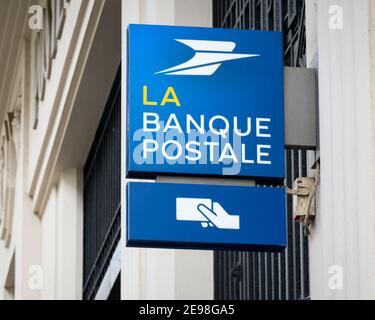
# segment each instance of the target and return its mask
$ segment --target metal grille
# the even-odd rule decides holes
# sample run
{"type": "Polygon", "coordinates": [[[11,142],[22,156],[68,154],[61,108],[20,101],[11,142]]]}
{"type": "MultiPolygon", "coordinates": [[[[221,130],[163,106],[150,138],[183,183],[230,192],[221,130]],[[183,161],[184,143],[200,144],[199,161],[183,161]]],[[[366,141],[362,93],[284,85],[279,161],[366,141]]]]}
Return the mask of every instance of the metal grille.
{"type": "MultiPolygon", "coordinates": [[[[288,196],[286,205],[287,209],[288,248],[281,254],[271,253],[219,252],[215,252],[214,258],[215,288],[215,299],[285,300],[305,299],[309,298],[308,247],[308,240],[304,235],[301,225],[292,221],[292,198],[288,196]]],[[[299,67],[305,67],[306,62],[305,51],[306,42],[305,35],[305,0],[213,0],[213,15],[214,27],[259,30],[274,30],[283,32],[284,46],[284,66],[299,67]]],[[[294,180],[300,176],[307,176],[307,166],[306,151],[300,150],[285,150],[286,164],[286,185],[291,186],[294,180]]]]}
{"type": "Polygon", "coordinates": [[[306,52],[305,23],[305,0],[213,0],[213,17],[214,27],[256,30],[261,30],[282,31],[284,38],[284,65],[292,67],[305,67],[306,63],[305,50],[306,52]]]}
{"type": "Polygon", "coordinates": [[[87,300],[94,298],[104,276],[117,245],[120,239],[120,229],[121,225],[120,218],[120,185],[121,169],[120,162],[121,156],[120,152],[121,140],[121,81],[120,72],[119,70],[115,80],[101,119],[86,163],[84,169],[84,263],[83,286],[83,298],[87,300]]]}

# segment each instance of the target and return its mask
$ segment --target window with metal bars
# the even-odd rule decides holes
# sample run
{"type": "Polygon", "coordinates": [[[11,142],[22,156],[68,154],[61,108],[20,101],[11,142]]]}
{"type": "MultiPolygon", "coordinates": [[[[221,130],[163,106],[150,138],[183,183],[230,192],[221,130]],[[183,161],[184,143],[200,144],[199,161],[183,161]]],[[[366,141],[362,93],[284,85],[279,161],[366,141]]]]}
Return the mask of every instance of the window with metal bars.
{"type": "Polygon", "coordinates": [[[284,39],[284,60],[285,66],[296,67],[305,67],[306,63],[305,53],[306,49],[305,28],[305,0],[213,0],[213,19],[214,27],[221,28],[229,28],[254,30],[283,31],[284,39]]]}
{"type": "Polygon", "coordinates": [[[94,299],[120,239],[121,222],[120,218],[121,204],[121,152],[121,77],[119,68],[100,122],[84,168],[84,247],[83,298],[87,300],[94,299]]]}
{"type": "MultiPolygon", "coordinates": [[[[288,245],[284,253],[215,252],[214,259],[215,299],[281,300],[293,299],[309,299],[308,245],[308,241],[303,232],[301,225],[293,222],[292,199],[289,195],[286,204],[287,209],[288,245]]],[[[284,50],[284,65],[292,67],[305,67],[306,63],[305,50],[306,46],[305,29],[305,0],[213,0],[213,17],[214,27],[259,30],[279,31],[283,32],[284,50]]],[[[306,150],[285,150],[286,168],[286,185],[291,186],[294,180],[300,176],[307,176],[307,167],[306,150]]]]}

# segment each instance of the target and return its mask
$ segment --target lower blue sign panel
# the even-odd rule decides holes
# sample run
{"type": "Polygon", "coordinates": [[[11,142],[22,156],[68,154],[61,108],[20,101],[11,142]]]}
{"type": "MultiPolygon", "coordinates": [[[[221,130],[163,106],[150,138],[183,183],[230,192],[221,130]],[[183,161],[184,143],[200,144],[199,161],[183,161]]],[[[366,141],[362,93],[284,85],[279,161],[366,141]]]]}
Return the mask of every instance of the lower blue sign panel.
{"type": "Polygon", "coordinates": [[[247,250],[256,251],[282,251],[286,246],[286,229],[285,190],[280,188],[246,187],[158,183],[146,183],[130,182],[127,187],[127,246],[140,247],[169,248],[247,250]]]}

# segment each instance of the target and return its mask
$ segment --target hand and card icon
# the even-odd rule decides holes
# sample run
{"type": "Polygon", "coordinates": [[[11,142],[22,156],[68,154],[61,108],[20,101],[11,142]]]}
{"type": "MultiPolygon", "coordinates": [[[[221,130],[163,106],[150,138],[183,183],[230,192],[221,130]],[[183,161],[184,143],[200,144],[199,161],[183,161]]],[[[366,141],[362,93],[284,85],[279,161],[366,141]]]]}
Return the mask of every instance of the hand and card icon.
{"type": "Polygon", "coordinates": [[[200,222],[203,228],[212,227],[216,227],[220,229],[240,230],[240,217],[236,215],[231,215],[217,202],[215,202],[211,199],[189,198],[176,198],[176,219],[180,221],[193,221],[200,222]]]}

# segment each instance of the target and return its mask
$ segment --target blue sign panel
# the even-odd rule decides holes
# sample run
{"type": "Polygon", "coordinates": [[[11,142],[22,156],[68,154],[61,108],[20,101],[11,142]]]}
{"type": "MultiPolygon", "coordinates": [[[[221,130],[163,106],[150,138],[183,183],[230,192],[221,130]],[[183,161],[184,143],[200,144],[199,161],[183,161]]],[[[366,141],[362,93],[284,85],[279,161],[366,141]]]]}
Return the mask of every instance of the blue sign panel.
{"type": "Polygon", "coordinates": [[[158,183],[146,183],[130,182],[127,188],[127,246],[190,248],[222,249],[265,251],[282,251],[286,245],[285,191],[280,188],[236,187],[231,186],[197,185],[158,183]]]}
{"type": "Polygon", "coordinates": [[[205,28],[140,25],[130,25],[128,30],[127,133],[127,176],[149,173],[158,174],[218,175],[251,177],[284,178],[284,128],[282,35],[278,32],[253,31],[205,28]]]}

